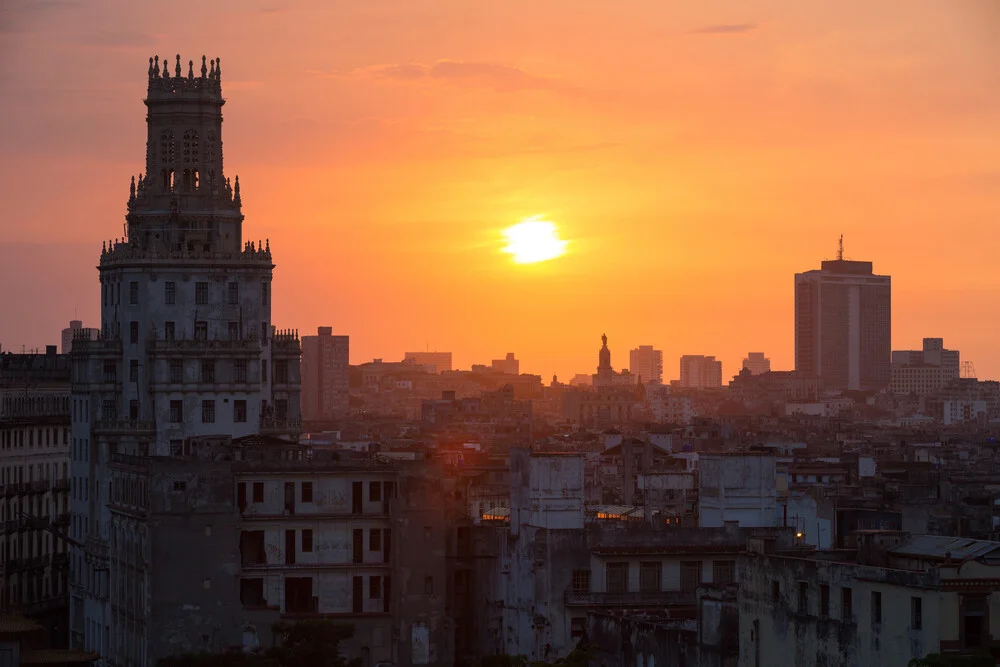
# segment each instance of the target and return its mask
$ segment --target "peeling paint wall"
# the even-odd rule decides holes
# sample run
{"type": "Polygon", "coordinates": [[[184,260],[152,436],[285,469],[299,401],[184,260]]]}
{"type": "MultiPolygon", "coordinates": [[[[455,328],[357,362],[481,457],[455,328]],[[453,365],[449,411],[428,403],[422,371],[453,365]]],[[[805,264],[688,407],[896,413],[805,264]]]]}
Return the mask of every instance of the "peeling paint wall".
{"type": "Polygon", "coordinates": [[[936,573],[914,572],[779,556],[741,555],[738,564],[740,576],[739,609],[740,667],[866,667],[870,665],[906,665],[909,660],[938,650],[941,606],[936,573]],[[911,625],[911,600],[914,596],[921,599],[921,629],[911,625]],[[874,617],[875,592],[881,601],[881,622],[874,617]],[[827,610],[821,608],[823,585],[828,586],[829,596],[827,610]],[[850,610],[845,612],[844,588],[850,589],[850,610]],[[800,588],[805,585],[805,609],[800,606],[800,588]]]}

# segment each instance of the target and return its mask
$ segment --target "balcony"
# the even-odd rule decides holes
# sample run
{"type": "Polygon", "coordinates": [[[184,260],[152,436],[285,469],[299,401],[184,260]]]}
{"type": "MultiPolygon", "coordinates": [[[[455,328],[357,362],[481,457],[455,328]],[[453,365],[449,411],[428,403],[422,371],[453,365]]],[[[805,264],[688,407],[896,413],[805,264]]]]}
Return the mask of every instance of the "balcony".
{"type": "Polygon", "coordinates": [[[53,484],[53,490],[60,491],[69,491],[70,487],[70,482],[69,478],[63,478],[55,480],[53,484]]]}
{"type": "Polygon", "coordinates": [[[111,467],[116,470],[139,474],[140,475],[148,475],[149,471],[149,457],[127,454],[115,453],[111,455],[111,467]]]}
{"type": "Polygon", "coordinates": [[[187,339],[176,338],[172,339],[155,339],[151,341],[150,346],[151,352],[155,355],[173,356],[184,355],[191,355],[195,356],[210,355],[215,357],[222,356],[255,357],[259,356],[261,349],[260,341],[256,338],[238,339],[187,339]]]}
{"type": "Polygon", "coordinates": [[[298,435],[301,431],[301,421],[297,420],[281,419],[265,417],[261,417],[259,422],[260,434],[265,435],[279,436],[282,435],[298,435]]]}
{"type": "Polygon", "coordinates": [[[94,426],[94,431],[95,435],[155,435],[155,422],[151,421],[131,420],[106,420],[96,422],[94,426]]]}
{"type": "Polygon", "coordinates": [[[50,488],[50,483],[45,480],[38,480],[36,481],[30,482],[30,490],[35,493],[48,491],[50,488]]]}
{"type": "Polygon", "coordinates": [[[596,592],[579,593],[567,591],[564,598],[564,605],[574,607],[660,607],[670,605],[694,605],[696,601],[696,591],[638,591],[614,593],[596,592]]]}

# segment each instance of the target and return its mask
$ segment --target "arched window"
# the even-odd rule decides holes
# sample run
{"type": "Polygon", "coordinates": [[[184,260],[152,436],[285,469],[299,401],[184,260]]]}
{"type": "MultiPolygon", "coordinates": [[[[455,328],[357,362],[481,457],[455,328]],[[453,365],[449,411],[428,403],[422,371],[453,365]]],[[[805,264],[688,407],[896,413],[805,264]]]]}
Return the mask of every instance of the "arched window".
{"type": "Polygon", "coordinates": [[[170,130],[165,130],[161,133],[160,144],[160,159],[163,164],[172,165],[176,160],[176,150],[173,132],[170,130]]]}
{"type": "Polygon", "coordinates": [[[190,129],[184,133],[183,140],[183,161],[187,164],[199,164],[200,156],[199,136],[197,131],[190,129]]]}
{"type": "Polygon", "coordinates": [[[216,140],[214,132],[208,132],[206,139],[206,144],[205,148],[206,156],[206,164],[213,165],[216,159],[216,140]]]}

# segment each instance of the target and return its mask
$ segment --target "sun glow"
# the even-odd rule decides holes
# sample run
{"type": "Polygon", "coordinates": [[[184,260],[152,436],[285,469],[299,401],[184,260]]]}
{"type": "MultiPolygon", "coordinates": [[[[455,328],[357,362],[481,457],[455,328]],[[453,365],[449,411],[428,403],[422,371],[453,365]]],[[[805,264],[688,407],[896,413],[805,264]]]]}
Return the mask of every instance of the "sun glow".
{"type": "Polygon", "coordinates": [[[568,241],[559,239],[557,227],[551,222],[544,220],[539,216],[535,216],[504,230],[503,234],[507,240],[507,245],[503,248],[503,252],[510,254],[514,262],[519,264],[534,263],[550,260],[565,254],[568,241]]]}

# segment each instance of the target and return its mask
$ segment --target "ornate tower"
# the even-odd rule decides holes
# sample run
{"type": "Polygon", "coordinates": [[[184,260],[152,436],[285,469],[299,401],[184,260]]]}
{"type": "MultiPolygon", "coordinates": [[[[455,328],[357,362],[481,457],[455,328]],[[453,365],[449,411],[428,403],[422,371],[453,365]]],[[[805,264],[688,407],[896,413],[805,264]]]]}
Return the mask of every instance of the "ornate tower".
{"type": "MultiPolygon", "coordinates": [[[[271,281],[274,267],[269,242],[243,242],[239,183],[224,177],[221,135],[223,101],[219,60],[202,61],[198,77],[190,60],[185,78],[178,55],[173,75],[158,58],[151,58],[148,74],[146,172],[131,182],[126,219],[127,238],[104,243],[100,258],[102,328],[98,339],[74,339],[72,350],[72,452],[71,535],[84,545],[84,552],[71,558],[71,644],[98,652],[112,664],[152,665],[157,660],[155,640],[164,620],[156,615],[170,589],[151,577],[168,569],[163,556],[157,562],[153,545],[168,539],[154,517],[156,491],[171,489],[180,504],[202,492],[195,481],[172,484],[155,471],[171,465],[170,458],[192,458],[192,440],[263,435],[297,439],[299,428],[300,345],[296,331],[276,331],[271,322],[271,281]]],[[[196,615],[189,626],[172,628],[175,636],[199,634],[196,615]]]]}
{"type": "Polygon", "coordinates": [[[220,252],[238,252],[242,245],[242,216],[238,177],[232,182],[224,175],[222,145],[222,120],[221,61],[213,59],[209,64],[202,56],[200,75],[196,76],[193,61],[187,62],[187,76],[182,75],[181,59],[177,54],[173,76],[166,60],[161,64],[158,57],[150,58],[148,71],[146,169],[132,184],[128,205],[127,226],[128,238],[135,247],[159,253],[183,251],[220,252]]]}

